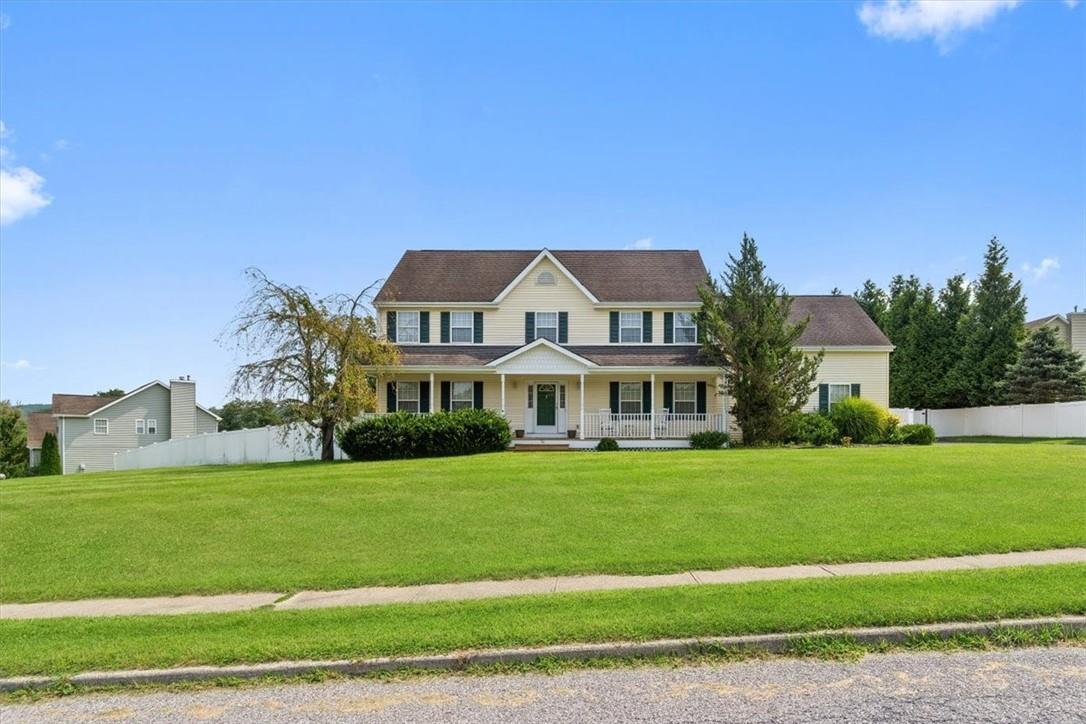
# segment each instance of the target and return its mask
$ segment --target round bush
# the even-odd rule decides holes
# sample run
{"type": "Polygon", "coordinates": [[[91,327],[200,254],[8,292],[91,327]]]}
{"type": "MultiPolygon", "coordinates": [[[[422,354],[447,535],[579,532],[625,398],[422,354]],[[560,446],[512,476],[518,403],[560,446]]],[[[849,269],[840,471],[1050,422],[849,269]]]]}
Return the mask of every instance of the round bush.
{"type": "Polygon", "coordinates": [[[819,413],[814,412],[810,413],[796,413],[788,416],[785,421],[783,442],[795,444],[820,446],[836,444],[840,438],[838,430],[828,417],[819,413]]]}
{"type": "Polygon", "coordinates": [[[718,431],[703,431],[705,432],[694,433],[689,436],[690,446],[694,449],[718,449],[723,447],[728,441],[728,437],[727,433],[718,431]]]}
{"type": "Polygon", "coordinates": [[[505,450],[512,440],[507,420],[494,410],[470,410],[419,415],[402,412],[365,418],[350,425],[340,436],[340,447],[352,460],[379,460],[464,455],[505,450]]]}
{"type": "Polygon", "coordinates": [[[853,443],[876,444],[883,442],[886,431],[890,423],[888,412],[869,400],[851,396],[834,404],[829,417],[841,437],[849,437],[853,443]]]}
{"type": "Polygon", "coordinates": [[[903,444],[910,445],[930,445],[934,443],[935,439],[935,431],[931,426],[923,424],[911,424],[902,426],[895,431],[895,439],[903,444]]]}
{"type": "Polygon", "coordinates": [[[618,443],[614,438],[604,437],[599,440],[596,447],[596,451],[617,451],[620,449],[618,443]]]}

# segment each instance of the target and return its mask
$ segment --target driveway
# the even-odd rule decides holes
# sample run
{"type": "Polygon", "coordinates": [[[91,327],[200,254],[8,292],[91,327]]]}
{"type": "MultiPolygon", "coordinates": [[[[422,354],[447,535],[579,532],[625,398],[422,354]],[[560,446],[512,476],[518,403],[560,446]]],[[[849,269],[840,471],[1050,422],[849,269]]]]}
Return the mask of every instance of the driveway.
{"type": "Polygon", "coordinates": [[[551,676],[542,674],[474,677],[446,675],[388,682],[362,680],[173,693],[91,695],[1,707],[0,718],[5,723],[99,720],[141,722],[294,722],[298,721],[465,722],[675,721],[680,722],[1083,722],[1086,717],[1086,647],[1061,647],[973,653],[906,653],[868,656],[854,663],[783,659],[715,665],[580,671],[551,676]]]}

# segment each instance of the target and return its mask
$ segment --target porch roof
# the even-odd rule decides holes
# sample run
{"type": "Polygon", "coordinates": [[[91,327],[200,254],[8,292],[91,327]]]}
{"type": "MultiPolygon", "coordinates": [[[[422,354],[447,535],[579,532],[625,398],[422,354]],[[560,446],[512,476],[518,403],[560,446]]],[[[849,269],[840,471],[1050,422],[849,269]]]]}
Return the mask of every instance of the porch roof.
{"type": "MultiPolygon", "coordinates": [[[[550,344],[601,367],[671,366],[682,367],[701,366],[712,367],[699,356],[699,348],[695,346],[641,345],[556,345],[550,344]]],[[[453,345],[401,345],[402,364],[407,367],[449,367],[453,366],[482,367],[529,346],[453,345]]]]}

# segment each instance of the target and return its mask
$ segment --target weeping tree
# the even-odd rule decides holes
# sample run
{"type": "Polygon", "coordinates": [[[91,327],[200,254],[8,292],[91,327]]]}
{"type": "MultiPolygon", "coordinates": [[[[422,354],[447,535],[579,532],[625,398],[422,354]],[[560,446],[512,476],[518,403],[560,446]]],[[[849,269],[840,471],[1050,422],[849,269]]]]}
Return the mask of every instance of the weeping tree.
{"type": "Polygon", "coordinates": [[[727,390],[733,398],[733,414],[742,431],[744,443],[756,444],[778,440],[782,433],[785,416],[802,408],[814,390],[814,382],[823,354],[810,355],[795,348],[810,319],[793,322],[789,320],[792,302],[783,287],[767,276],[754,240],[744,234],[738,259],[732,255],[719,281],[711,279],[699,291],[702,303],[698,324],[703,336],[703,353],[723,369],[727,390]]]}
{"type": "Polygon", "coordinates": [[[249,268],[245,273],[252,289],[220,341],[249,358],[236,371],[230,393],[282,400],[289,411],[289,421],[304,423],[320,439],[322,460],[333,460],[336,428],[376,406],[376,392],[370,377],[374,369],[395,366],[399,361],[396,347],[380,337],[369,305],[373,284],[353,296],[340,293],[318,298],[306,288],[275,282],[259,269],[249,268]]]}

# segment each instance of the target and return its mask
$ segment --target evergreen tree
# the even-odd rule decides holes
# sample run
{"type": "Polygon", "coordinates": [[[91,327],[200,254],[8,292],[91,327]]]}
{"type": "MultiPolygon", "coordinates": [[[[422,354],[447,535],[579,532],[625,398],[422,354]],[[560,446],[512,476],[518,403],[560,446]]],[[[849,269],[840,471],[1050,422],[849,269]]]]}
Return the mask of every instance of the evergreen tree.
{"type": "Polygon", "coordinates": [[[938,328],[934,350],[938,372],[937,382],[928,407],[943,408],[964,407],[968,405],[968,399],[963,389],[958,385],[954,372],[964,344],[966,326],[970,311],[971,295],[969,286],[965,281],[964,275],[958,274],[948,279],[944,288],[940,291],[937,304],[938,328]]]}
{"type": "Polygon", "coordinates": [[[703,332],[703,349],[710,358],[722,367],[733,403],[733,414],[742,431],[744,443],[754,444],[778,440],[782,434],[785,415],[799,410],[810,397],[822,354],[810,355],[794,348],[809,319],[794,324],[787,321],[793,300],[780,285],[767,276],[754,240],[744,234],[739,259],[729,254],[729,262],[718,283],[711,279],[699,292],[702,302],[698,328],[703,332]]]}
{"type": "Polygon", "coordinates": [[[986,250],[984,271],[975,288],[975,300],[965,324],[962,352],[954,371],[952,384],[960,391],[970,406],[984,406],[1000,404],[1004,382],[1009,369],[1018,360],[1020,344],[1025,334],[1025,317],[1026,301],[1021,292],[1021,285],[1007,269],[1008,256],[1005,248],[994,236],[986,250]]]}
{"type": "Polygon", "coordinates": [[[47,432],[43,437],[41,451],[41,459],[39,469],[39,475],[57,475],[62,474],[60,454],[58,442],[55,434],[51,432],[47,432]]]}
{"type": "Polygon", "coordinates": [[[1017,363],[1010,369],[1006,382],[1006,400],[1013,404],[1049,403],[1086,399],[1086,372],[1083,368],[1083,358],[1060,340],[1053,329],[1047,327],[1036,330],[1029,335],[1017,363]]]}
{"type": "Polygon", "coordinates": [[[27,440],[27,428],[25,420],[19,410],[5,400],[0,402],[0,472],[9,478],[27,474],[27,461],[28,457],[27,440]]]}
{"type": "Polygon", "coordinates": [[[934,289],[929,285],[923,285],[916,276],[905,277],[898,275],[891,281],[889,298],[883,329],[895,347],[890,359],[890,405],[898,407],[927,407],[940,377],[940,372],[933,355],[939,332],[934,289]]]}
{"type": "Polygon", "coordinates": [[[869,279],[864,282],[863,288],[852,295],[877,326],[885,332],[885,320],[888,309],[889,299],[886,293],[873,281],[869,279]]]}

